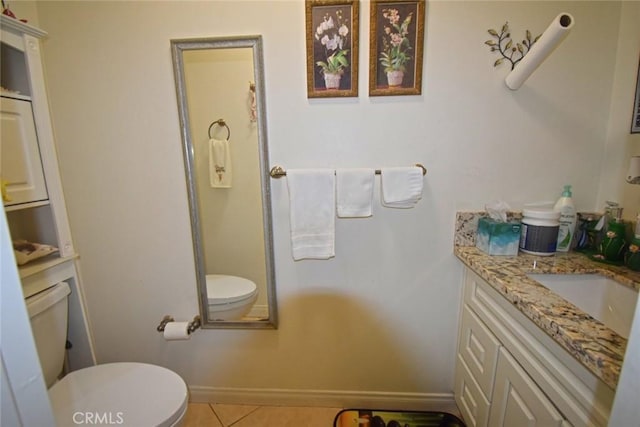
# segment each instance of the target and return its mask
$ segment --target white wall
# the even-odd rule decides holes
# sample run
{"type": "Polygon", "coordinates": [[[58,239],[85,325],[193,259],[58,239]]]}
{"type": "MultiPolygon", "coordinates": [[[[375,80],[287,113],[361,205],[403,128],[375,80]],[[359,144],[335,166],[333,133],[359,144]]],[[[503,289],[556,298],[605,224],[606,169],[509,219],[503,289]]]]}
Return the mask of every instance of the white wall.
{"type": "Polygon", "coordinates": [[[518,208],[525,202],[557,199],[563,184],[572,183],[578,209],[599,209],[599,193],[619,192],[622,183],[612,179],[598,189],[606,146],[621,5],[617,2],[427,2],[423,96],[368,98],[368,2],[361,3],[359,98],[307,100],[305,75],[304,1],[240,2],[39,2],[39,24],[50,33],[44,51],[65,193],[83,276],[99,361],[136,360],[162,364],[176,370],[191,386],[224,387],[237,389],[360,390],[407,393],[451,393],[462,267],[452,254],[453,215],[457,209],[481,209],[486,202],[500,197],[518,208]],[[196,36],[223,36],[260,33],[264,36],[268,122],[271,162],[289,168],[424,165],[428,168],[423,199],[414,210],[375,209],[372,219],[337,221],[336,257],[330,261],[291,261],[286,180],[273,181],[274,228],[280,327],[277,331],[199,330],[189,342],[164,342],[154,329],[165,313],[187,320],[198,311],[169,39],[196,36]],[[540,34],[560,11],[570,12],[577,20],[573,32],[517,93],[505,88],[506,67],[492,68],[495,57],[484,43],[489,28],[499,28],[506,20],[518,38],[528,29],[540,34]]]}

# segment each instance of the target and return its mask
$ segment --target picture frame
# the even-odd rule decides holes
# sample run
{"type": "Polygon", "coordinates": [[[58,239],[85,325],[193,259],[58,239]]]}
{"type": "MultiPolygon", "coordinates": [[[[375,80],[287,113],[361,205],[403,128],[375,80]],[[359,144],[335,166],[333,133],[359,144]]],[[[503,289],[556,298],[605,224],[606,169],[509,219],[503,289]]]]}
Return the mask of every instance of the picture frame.
{"type": "Polygon", "coordinates": [[[370,12],[369,96],[421,95],[422,91],[422,78],[425,12],[425,0],[371,0],[370,12]]]}
{"type": "Polygon", "coordinates": [[[634,107],[631,126],[631,132],[632,134],[636,133],[640,133],[640,61],[639,61],[637,78],[636,85],[636,89],[634,107]]]}
{"type": "Polygon", "coordinates": [[[359,0],[305,0],[306,41],[307,59],[307,98],[342,97],[358,97],[358,66],[359,0]]]}

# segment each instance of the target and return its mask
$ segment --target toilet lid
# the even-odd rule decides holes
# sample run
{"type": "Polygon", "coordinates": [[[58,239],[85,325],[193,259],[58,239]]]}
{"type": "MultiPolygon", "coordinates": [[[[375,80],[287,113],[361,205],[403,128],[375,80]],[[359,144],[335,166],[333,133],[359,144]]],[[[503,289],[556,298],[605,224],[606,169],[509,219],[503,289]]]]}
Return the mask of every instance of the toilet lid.
{"type": "Polygon", "coordinates": [[[188,404],[188,394],[186,384],[179,375],[165,368],[153,365],[140,363],[111,363],[91,367],[72,372],[49,389],[49,396],[56,421],[59,426],[86,424],[99,424],[96,420],[101,420],[103,424],[110,424],[126,426],[155,426],[166,427],[171,426],[184,415],[188,404]]]}
{"type": "Polygon", "coordinates": [[[252,297],[257,291],[255,283],[248,279],[235,276],[223,275],[206,275],[207,285],[208,304],[227,304],[252,297]]]}

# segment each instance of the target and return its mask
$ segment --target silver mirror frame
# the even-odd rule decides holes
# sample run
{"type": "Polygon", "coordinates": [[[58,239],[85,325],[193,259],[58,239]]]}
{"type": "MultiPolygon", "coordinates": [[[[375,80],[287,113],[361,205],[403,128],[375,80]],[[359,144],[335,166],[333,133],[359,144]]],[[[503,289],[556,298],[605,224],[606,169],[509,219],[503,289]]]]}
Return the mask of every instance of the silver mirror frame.
{"type": "Polygon", "coordinates": [[[203,328],[268,329],[276,329],[278,324],[272,224],[271,197],[267,135],[262,36],[258,35],[249,36],[178,39],[171,40],[171,46],[178,105],[189,204],[196,277],[199,299],[199,307],[203,328]],[[231,48],[252,48],[253,52],[259,153],[264,234],[267,283],[268,320],[252,321],[218,321],[210,319],[208,305],[205,268],[200,231],[199,207],[194,176],[195,169],[193,145],[189,122],[183,56],[183,51],[211,49],[229,49],[231,48]]]}

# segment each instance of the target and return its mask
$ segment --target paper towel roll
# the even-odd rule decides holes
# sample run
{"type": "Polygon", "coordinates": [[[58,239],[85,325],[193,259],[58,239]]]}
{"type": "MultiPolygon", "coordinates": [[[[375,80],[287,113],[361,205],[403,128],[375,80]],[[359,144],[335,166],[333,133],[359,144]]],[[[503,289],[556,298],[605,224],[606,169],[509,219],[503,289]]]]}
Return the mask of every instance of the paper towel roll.
{"type": "Polygon", "coordinates": [[[626,181],[631,184],[640,184],[640,156],[633,156],[630,160],[626,181]]]}
{"type": "Polygon", "coordinates": [[[189,322],[170,322],[165,325],[164,332],[163,332],[165,340],[187,340],[191,337],[188,331],[189,322]]]}
{"type": "Polygon", "coordinates": [[[549,55],[564,39],[568,34],[572,27],[574,22],[572,15],[565,13],[560,13],[552,22],[539,39],[531,48],[531,49],[520,61],[506,78],[505,82],[508,87],[513,90],[517,90],[549,55]]]}

